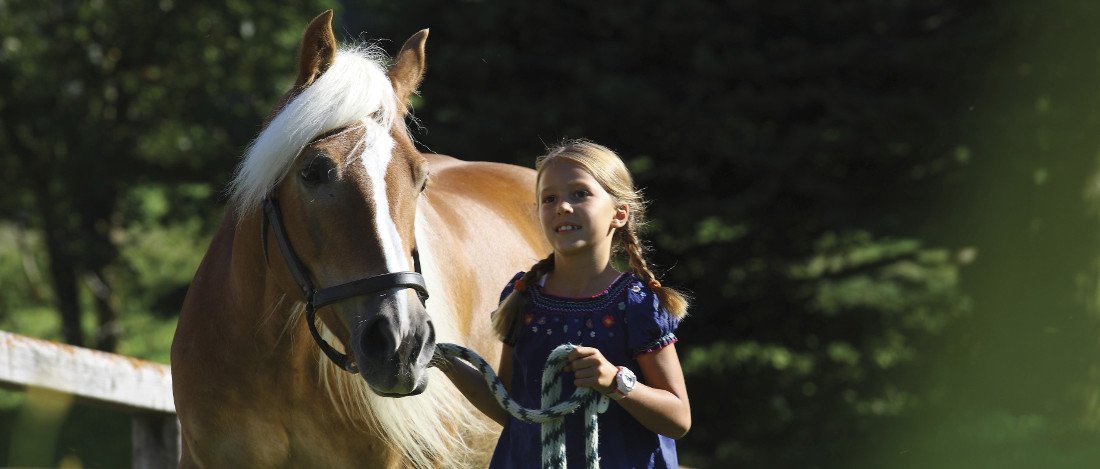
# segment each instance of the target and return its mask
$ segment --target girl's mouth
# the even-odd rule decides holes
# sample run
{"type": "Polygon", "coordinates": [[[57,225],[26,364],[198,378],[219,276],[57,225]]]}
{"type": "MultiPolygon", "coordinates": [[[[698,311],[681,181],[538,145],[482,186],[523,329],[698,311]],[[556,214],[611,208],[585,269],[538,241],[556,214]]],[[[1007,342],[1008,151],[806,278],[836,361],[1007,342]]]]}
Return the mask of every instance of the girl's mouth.
{"type": "Polygon", "coordinates": [[[580,226],[567,224],[559,226],[555,229],[555,232],[560,233],[567,233],[576,231],[580,229],[580,226]]]}

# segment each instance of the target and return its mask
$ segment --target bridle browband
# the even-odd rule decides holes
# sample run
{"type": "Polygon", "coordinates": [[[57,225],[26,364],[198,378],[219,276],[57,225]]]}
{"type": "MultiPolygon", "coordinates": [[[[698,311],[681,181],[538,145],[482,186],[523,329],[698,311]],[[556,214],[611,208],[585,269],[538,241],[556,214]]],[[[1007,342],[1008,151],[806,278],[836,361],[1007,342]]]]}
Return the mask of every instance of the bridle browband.
{"type": "Polygon", "coordinates": [[[316,309],[349,298],[368,295],[387,290],[411,288],[416,291],[422,303],[426,303],[428,294],[425,282],[421,272],[419,256],[415,247],[412,252],[415,272],[392,272],[369,277],[326,288],[315,289],[310,279],[308,270],[294,252],[282,222],[280,210],[274,197],[264,197],[263,202],[263,216],[261,230],[261,241],[265,262],[269,267],[267,251],[267,235],[268,225],[272,228],[280,251],[292,276],[304,295],[306,307],[307,323],[314,339],[323,353],[342,369],[351,373],[358,373],[358,367],[347,355],[336,350],[321,337],[315,323],[316,309]]]}

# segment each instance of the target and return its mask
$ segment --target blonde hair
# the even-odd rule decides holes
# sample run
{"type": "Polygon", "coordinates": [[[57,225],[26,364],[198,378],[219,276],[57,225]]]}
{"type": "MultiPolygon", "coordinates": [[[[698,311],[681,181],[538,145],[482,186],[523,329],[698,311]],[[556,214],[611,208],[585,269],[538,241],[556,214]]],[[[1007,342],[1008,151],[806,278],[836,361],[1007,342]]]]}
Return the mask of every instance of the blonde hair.
{"type": "MultiPolygon", "coordinates": [[[[675,318],[681,319],[687,315],[689,300],[686,295],[671,287],[660,285],[645,258],[646,248],[637,234],[637,230],[644,226],[646,202],[634,185],[632,177],[620,157],[607,147],[585,140],[575,140],[566,142],[552,149],[536,160],[537,182],[541,178],[543,171],[552,161],[565,160],[574,163],[590,174],[613,199],[617,205],[627,205],[629,214],[627,222],[614,233],[612,240],[612,253],[624,253],[631,268],[637,276],[651,288],[658,297],[659,305],[675,318]]],[[[554,268],[554,255],[552,252],[548,257],[537,262],[517,282],[517,287],[504,299],[493,316],[493,327],[501,338],[512,336],[515,328],[515,319],[523,308],[526,301],[522,291],[554,268]]]]}

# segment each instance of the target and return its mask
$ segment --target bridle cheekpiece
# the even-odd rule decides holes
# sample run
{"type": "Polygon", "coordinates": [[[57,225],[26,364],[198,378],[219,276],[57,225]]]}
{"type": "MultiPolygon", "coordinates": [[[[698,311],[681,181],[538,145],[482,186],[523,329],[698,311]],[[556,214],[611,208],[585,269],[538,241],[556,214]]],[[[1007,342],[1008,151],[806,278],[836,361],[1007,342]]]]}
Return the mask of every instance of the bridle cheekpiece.
{"type": "Polygon", "coordinates": [[[426,303],[429,295],[421,272],[419,256],[417,250],[413,248],[414,272],[391,272],[373,276],[330,287],[316,289],[310,279],[309,272],[295,253],[287,236],[276,199],[272,197],[264,197],[263,202],[263,216],[261,230],[261,241],[265,262],[269,268],[267,249],[267,233],[269,225],[274,233],[280,251],[292,276],[302,292],[306,307],[306,318],[311,334],[323,353],[327,356],[339,367],[351,373],[358,373],[358,367],[347,355],[338,351],[322,338],[316,326],[316,309],[352,297],[369,295],[383,291],[410,288],[416,291],[422,303],[426,303]]]}

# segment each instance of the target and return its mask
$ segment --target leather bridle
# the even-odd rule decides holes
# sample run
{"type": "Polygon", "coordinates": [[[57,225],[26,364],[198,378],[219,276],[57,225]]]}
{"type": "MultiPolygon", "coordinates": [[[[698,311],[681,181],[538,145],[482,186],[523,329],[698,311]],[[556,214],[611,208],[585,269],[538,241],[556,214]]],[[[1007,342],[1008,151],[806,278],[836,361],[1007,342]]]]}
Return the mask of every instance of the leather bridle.
{"type": "Polygon", "coordinates": [[[369,277],[330,287],[315,289],[310,279],[309,272],[293,250],[283,224],[277,202],[274,197],[264,197],[263,208],[264,215],[261,230],[261,239],[265,262],[267,264],[267,235],[268,225],[272,228],[280,251],[292,276],[304,295],[306,307],[307,323],[314,339],[320,348],[337,366],[351,373],[358,373],[358,367],[347,355],[336,350],[321,337],[315,323],[316,309],[351,297],[370,295],[381,291],[410,288],[416,291],[422,303],[426,303],[428,292],[420,267],[419,255],[415,247],[412,252],[415,272],[392,272],[369,277]]]}

